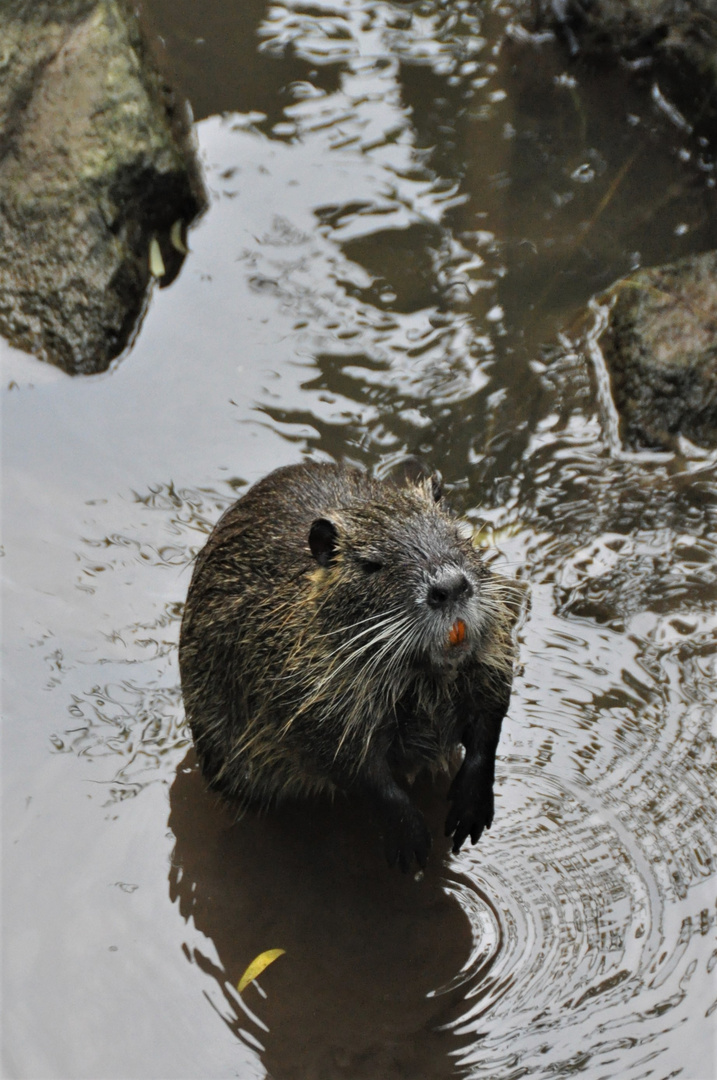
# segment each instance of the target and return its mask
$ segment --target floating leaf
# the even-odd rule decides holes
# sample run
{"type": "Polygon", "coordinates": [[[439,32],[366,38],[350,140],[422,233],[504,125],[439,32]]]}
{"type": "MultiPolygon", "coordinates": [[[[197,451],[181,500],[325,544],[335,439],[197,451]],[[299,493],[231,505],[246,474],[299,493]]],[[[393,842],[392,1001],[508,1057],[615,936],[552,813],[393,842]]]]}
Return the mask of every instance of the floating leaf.
{"type": "Polygon", "coordinates": [[[279,957],[286,952],[283,948],[267,950],[258,955],[249,965],[242,976],[237,985],[238,992],[242,993],[245,988],[253,981],[272,963],[279,957]]]}
{"type": "Polygon", "coordinates": [[[184,255],[188,254],[188,250],[184,241],[182,233],[183,225],[183,221],[180,218],[173,223],[170,232],[170,240],[174,248],[179,252],[184,255]]]}
{"type": "Polygon", "coordinates": [[[153,237],[150,242],[149,251],[149,267],[151,274],[155,277],[160,278],[164,276],[166,272],[165,265],[163,260],[159,243],[156,237],[153,237]]]}

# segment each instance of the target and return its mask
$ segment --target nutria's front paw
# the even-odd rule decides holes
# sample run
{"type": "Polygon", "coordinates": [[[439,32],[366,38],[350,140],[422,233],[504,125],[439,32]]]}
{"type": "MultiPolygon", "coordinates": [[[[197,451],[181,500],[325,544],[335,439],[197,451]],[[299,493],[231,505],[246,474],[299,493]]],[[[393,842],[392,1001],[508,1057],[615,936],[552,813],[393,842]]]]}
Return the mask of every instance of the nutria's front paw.
{"type": "Polygon", "coordinates": [[[477,843],[484,829],[490,829],[494,814],[494,800],[492,786],[467,785],[459,772],[449,790],[448,797],[452,804],[446,820],[445,835],[453,837],[452,853],[457,853],[469,835],[473,844],[477,843]]]}
{"type": "Polygon", "coordinates": [[[414,858],[421,869],[425,868],[432,843],[432,838],[422,814],[414,807],[406,807],[403,812],[384,821],[384,848],[389,866],[392,867],[398,864],[404,873],[411,869],[414,858]]]}

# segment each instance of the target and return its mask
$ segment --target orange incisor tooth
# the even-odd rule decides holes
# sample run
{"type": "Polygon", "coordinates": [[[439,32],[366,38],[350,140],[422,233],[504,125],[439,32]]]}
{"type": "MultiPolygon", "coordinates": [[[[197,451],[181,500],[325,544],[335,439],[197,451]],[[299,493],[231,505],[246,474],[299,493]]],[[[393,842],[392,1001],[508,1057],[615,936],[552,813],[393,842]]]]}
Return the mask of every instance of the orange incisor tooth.
{"type": "Polygon", "coordinates": [[[448,639],[451,646],[455,646],[460,644],[464,641],[466,633],[466,623],[461,619],[456,619],[449,632],[448,639]]]}

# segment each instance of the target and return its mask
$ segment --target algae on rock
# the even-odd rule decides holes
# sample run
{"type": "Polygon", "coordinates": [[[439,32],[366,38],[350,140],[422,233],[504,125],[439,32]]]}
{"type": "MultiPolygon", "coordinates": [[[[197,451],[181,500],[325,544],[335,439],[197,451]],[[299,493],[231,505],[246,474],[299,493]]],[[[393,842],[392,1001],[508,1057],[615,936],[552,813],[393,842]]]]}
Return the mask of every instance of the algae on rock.
{"type": "MultiPolygon", "coordinates": [[[[167,249],[171,226],[178,220],[188,223],[206,206],[206,197],[192,141],[188,109],[177,101],[153,62],[132,9],[122,0],[11,0],[0,6],[0,222],[0,332],[15,345],[74,374],[100,372],[122,351],[141,313],[149,282],[148,247],[156,235],[167,249]]],[[[182,260],[176,251],[175,269],[182,260]]]]}
{"type": "Polygon", "coordinates": [[[616,283],[608,293],[612,303],[608,327],[599,341],[610,373],[614,400],[622,419],[624,440],[631,446],[669,447],[676,435],[683,435],[701,447],[717,447],[717,253],[709,252],[660,267],[644,269],[616,283]]]}

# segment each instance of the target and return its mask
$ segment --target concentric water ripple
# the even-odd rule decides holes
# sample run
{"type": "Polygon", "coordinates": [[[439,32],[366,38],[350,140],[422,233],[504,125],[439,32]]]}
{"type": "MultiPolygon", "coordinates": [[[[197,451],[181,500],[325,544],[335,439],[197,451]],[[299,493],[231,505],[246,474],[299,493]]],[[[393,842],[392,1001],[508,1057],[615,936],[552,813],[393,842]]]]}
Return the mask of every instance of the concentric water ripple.
{"type": "Polygon", "coordinates": [[[694,900],[678,928],[666,909],[667,897],[652,864],[633,834],[593,796],[569,790],[553,776],[504,759],[499,782],[500,834],[460,860],[472,883],[455,893],[472,921],[476,935],[473,966],[465,972],[465,1005],[461,1017],[451,1025],[457,1036],[472,1036],[473,1046],[459,1059],[479,1076],[562,1075],[577,1058],[561,1060],[557,1047],[580,1047],[581,1069],[607,1067],[610,1055],[620,1050],[620,1076],[633,1076],[642,1056],[624,1053],[644,1042],[660,1041],[680,1019],[666,1015],[684,1001],[686,985],[704,951],[699,938],[714,931],[714,902],[702,907],[694,900]]]}
{"type": "MultiPolygon", "coordinates": [[[[533,585],[532,610],[522,633],[521,674],[502,742],[496,784],[496,823],[479,845],[450,860],[444,891],[460,907],[470,926],[471,944],[466,958],[442,981],[424,986],[457,1067],[471,1076],[556,1076],[578,1071],[600,1078],[618,1060],[621,1078],[648,1076],[649,1061],[670,1062],[688,1017],[695,1016],[694,987],[699,986],[702,1017],[711,1007],[707,978],[715,965],[707,940],[715,936],[715,837],[717,833],[717,741],[713,730],[717,694],[715,620],[702,587],[712,581],[714,540],[705,533],[671,544],[669,531],[645,531],[628,538],[612,531],[589,538],[561,563],[564,538],[535,536],[529,528],[508,532],[507,553],[530,563],[553,583],[533,585]],[[590,592],[599,621],[587,613],[584,598],[590,592]],[[684,589],[673,593],[662,584],[681,578],[684,589]]],[[[170,604],[152,623],[118,628],[115,640],[132,642],[124,663],[116,657],[110,670],[118,679],[73,694],[72,723],[54,749],[74,752],[102,766],[110,804],[140,794],[148,783],[167,782],[165,762],[179,759],[189,744],[182,722],[173,653],[180,607],[170,604]]],[[[87,560],[77,586],[125,571],[132,562],[156,568],[187,566],[226,498],[214,492],[176,491],[156,484],[147,496],[136,496],[138,526],[148,517],[152,523],[143,545],[130,534],[86,540],[87,560]]],[[[237,947],[222,941],[232,925],[237,944],[249,929],[238,921],[221,881],[225,857],[199,855],[188,827],[174,811],[175,865],[182,868],[172,885],[186,919],[192,912],[198,928],[218,946],[221,967],[196,946],[194,962],[220,985],[220,1007],[228,1026],[240,1036],[244,1007],[232,990],[237,947]]],[[[281,866],[289,849],[275,845],[285,826],[247,821],[232,842],[230,858],[243,904],[258,905],[263,894],[259,884],[241,885],[243,868],[254,864],[255,841],[281,866]]],[[[343,883],[342,855],[325,868],[317,865],[293,896],[297,912],[313,910],[313,889],[354,890],[350,908],[365,886],[351,876],[343,883]]],[[[348,842],[355,824],[300,817],[291,827],[306,864],[325,829],[331,847],[348,842]]],[[[440,870],[439,846],[433,861],[431,885],[418,886],[409,906],[433,905],[440,870]]],[[[249,1012],[251,1039],[258,1037],[270,1057],[277,1049],[263,1019],[249,1012]]],[[[216,844],[220,820],[209,817],[200,835],[198,851],[216,844]]],[[[370,875],[377,854],[368,832],[362,841],[370,845],[357,865],[370,875]]],[[[392,893],[361,897],[391,914],[392,893]]],[[[325,938],[305,930],[316,956],[329,948],[325,938]]],[[[57,672],[55,678],[77,687],[82,674],[57,672]]],[[[619,489],[615,489],[601,512],[610,517],[608,506],[619,509],[619,489]]],[[[281,919],[269,934],[292,940],[281,919]]],[[[195,783],[195,811],[203,814],[201,794],[195,783]]],[[[421,1053],[437,1053],[432,1042],[421,1053]]]]}

